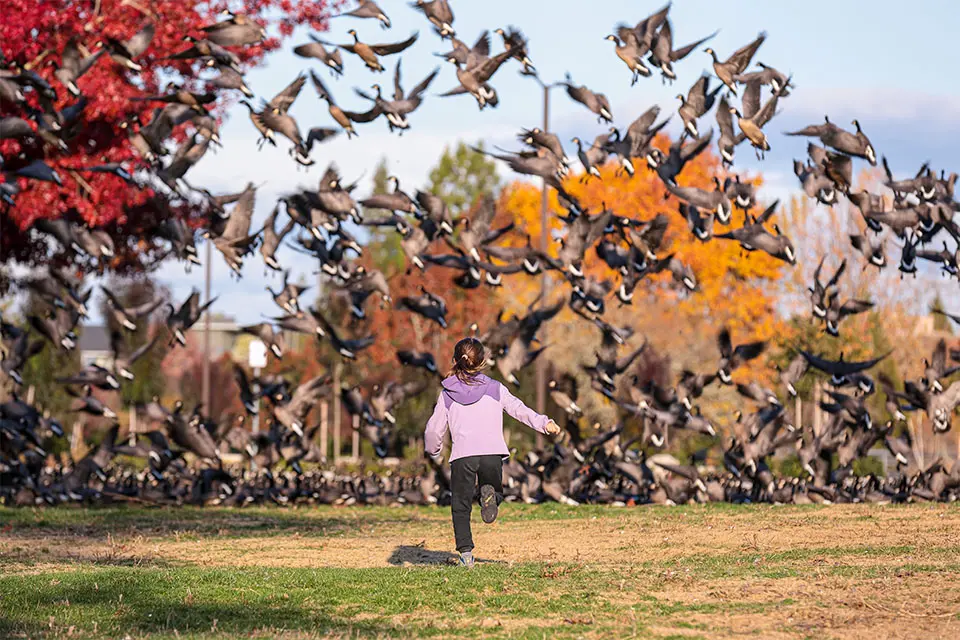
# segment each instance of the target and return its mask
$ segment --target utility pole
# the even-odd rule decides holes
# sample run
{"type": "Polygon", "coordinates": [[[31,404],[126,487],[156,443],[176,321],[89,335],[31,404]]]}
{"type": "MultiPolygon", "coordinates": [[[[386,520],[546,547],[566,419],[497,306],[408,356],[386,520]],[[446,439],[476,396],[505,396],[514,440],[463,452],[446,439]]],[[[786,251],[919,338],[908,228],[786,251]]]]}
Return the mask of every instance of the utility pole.
{"type": "Polygon", "coordinates": [[[339,461],[341,452],[341,399],[340,395],[341,391],[341,381],[340,383],[342,365],[339,359],[334,366],[333,377],[333,397],[332,401],[333,407],[333,447],[334,445],[333,457],[335,465],[339,461]]]}
{"type": "MultiPolygon", "coordinates": [[[[538,413],[542,414],[546,411],[547,383],[547,370],[548,362],[543,354],[537,359],[536,378],[536,406],[538,413]]],[[[546,255],[549,245],[548,212],[548,192],[546,179],[543,179],[541,193],[541,249],[546,255]]],[[[549,102],[550,90],[554,85],[543,85],[543,130],[546,134],[549,130],[549,102]]],[[[542,288],[541,299],[547,304],[550,291],[550,278],[545,268],[542,272],[542,288]]],[[[538,449],[542,449],[544,445],[544,439],[542,434],[536,433],[536,445],[538,449]]],[[[547,335],[547,323],[544,323],[540,329],[542,336],[542,342],[546,343],[547,335]]]]}
{"type": "MultiPolygon", "coordinates": [[[[205,412],[209,415],[211,410],[210,403],[210,340],[211,322],[210,311],[208,307],[204,313],[204,330],[202,380],[202,401],[205,412]]],[[[212,246],[212,241],[208,238],[206,242],[205,259],[205,283],[204,304],[210,303],[211,295],[212,246]]]]}

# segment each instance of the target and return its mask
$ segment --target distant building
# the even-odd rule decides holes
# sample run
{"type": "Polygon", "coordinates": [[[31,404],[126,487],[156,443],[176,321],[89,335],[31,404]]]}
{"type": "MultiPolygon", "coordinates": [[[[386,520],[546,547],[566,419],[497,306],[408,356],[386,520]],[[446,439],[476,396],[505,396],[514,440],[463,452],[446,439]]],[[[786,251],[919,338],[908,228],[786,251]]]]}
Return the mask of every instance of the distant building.
{"type": "MultiPolygon", "coordinates": [[[[101,366],[112,366],[112,353],[108,326],[83,326],[78,338],[77,345],[82,365],[97,364],[101,366]]],[[[212,314],[210,324],[210,344],[211,358],[215,360],[220,358],[224,353],[229,353],[233,350],[240,328],[233,318],[219,314],[212,314]]],[[[188,333],[196,335],[201,346],[205,327],[205,318],[201,318],[188,333]]]]}
{"type": "Polygon", "coordinates": [[[108,327],[103,326],[83,326],[77,341],[77,349],[80,355],[81,365],[85,367],[92,364],[103,366],[108,366],[112,364],[112,352],[108,327]]]}

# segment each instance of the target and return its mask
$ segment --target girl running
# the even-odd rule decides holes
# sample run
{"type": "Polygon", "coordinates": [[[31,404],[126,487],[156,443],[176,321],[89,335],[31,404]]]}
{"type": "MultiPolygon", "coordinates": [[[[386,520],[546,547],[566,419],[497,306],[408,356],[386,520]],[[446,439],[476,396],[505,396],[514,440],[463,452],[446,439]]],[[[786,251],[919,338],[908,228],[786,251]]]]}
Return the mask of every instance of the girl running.
{"type": "Polygon", "coordinates": [[[497,518],[498,506],[503,499],[502,478],[502,461],[510,455],[502,432],[503,412],[542,434],[553,435],[560,433],[560,427],[548,417],[535,412],[510,393],[506,386],[481,373],[485,363],[485,348],[479,340],[471,337],[460,340],[455,347],[453,368],[445,379],[434,410],[425,430],[425,451],[432,457],[440,456],[445,432],[449,429],[452,441],[451,459],[451,509],[456,544],[461,566],[472,568],[474,561],[472,551],[474,547],[470,523],[473,502],[479,480],[481,516],[485,523],[491,523],[497,518]]]}

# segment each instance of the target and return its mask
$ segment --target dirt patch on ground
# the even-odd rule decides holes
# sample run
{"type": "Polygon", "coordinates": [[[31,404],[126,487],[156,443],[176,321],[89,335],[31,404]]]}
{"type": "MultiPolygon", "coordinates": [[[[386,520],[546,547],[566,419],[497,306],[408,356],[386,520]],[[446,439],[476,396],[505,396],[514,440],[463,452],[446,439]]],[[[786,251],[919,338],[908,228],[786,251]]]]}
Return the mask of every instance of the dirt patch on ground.
{"type": "MultiPolygon", "coordinates": [[[[738,638],[753,634],[766,638],[960,638],[960,509],[948,506],[881,507],[870,505],[840,505],[821,509],[759,507],[745,510],[645,508],[603,511],[597,516],[538,519],[520,512],[488,526],[475,522],[474,530],[481,572],[485,564],[511,567],[542,563],[542,576],[549,578],[543,601],[568,598],[588,588],[566,579],[580,571],[590,573],[602,606],[562,617],[449,620],[435,629],[441,636],[479,625],[490,636],[519,635],[533,626],[552,636],[568,626],[578,637],[605,637],[600,621],[643,637],[738,638]]],[[[264,530],[263,523],[229,519],[215,529],[182,531],[126,524],[115,533],[83,528],[15,528],[0,535],[0,569],[7,573],[27,575],[97,566],[170,567],[198,565],[203,567],[354,568],[441,566],[455,563],[450,523],[445,513],[438,510],[421,517],[372,522],[321,528],[312,514],[303,530],[289,524],[264,530]]],[[[391,617],[398,629],[408,623],[433,624],[414,613],[391,617]]],[[[498,595],[509,595],[508,585],[498,595]]]]}
{"type": "MultiPolygon", "coordinates": [[[[901,508],[851,505],[811,511],[769,507],[758,511],[672,513],[669,507],[642,514],[629,510],[611,511],[609,516],[584,519],[519,521],[506,519],[487,526],[476,521],[473,526],[477,555],[508,563],[535,562],[573,562],[604,564],[681,561],[685,559],[728,554],[795,554],[805,560],[842,554],[845,564],[862,562],[856,548],[861,547],[869,565],[919,560],[925,549],[960,544],[955,535],[960,529],[960,510],[940,506],[905,510],[901,508]]],[[[366,568],[418,562],[416,558],[394,558],[397,548],[417,548],[443,554],[452,552],[452,530],[446,519],[432,518],[411,522],[389,522],[343,531],[301,533],[294,527],[277,532],[246,531],[250,526],[230,526],[209,534],[142,531],[130,527],[120,534],[93,535],[31,529],[15,530],[0,537],[0,561],[24,563],[58,561],[99,564],[201,564],[210,566],[325,567],[366,568]]]]}

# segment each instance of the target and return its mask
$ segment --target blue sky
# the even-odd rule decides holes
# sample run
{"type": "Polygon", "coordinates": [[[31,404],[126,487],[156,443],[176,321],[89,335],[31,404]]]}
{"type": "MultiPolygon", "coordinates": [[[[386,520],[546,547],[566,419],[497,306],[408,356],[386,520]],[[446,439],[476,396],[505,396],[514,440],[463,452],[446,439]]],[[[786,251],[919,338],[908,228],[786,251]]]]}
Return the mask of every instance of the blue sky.
{"type": "MultiPolygon", "coordinates": [[[[794,93],[780,104],[782,112],[768,127],[773,149],[760,164],[746,145],[738,150],[737,169],[762,170],[767,178],[766,198],[782,197],[796,190],[790,160],[804,156],[806,139],[781,137],[780,132],[821,120],[825,113],[844,126],[857,116],[879,152],[888,156],[895,172],[912,172],[925,160],[951,169],[960,135],[960,89],[943,70],[956,70],[960,55],[951,44],[960,16],[960,5],[932,0],[853,2],[814,0],[787,3],[755,0],[676,1],[670,11],[676,47],[720,29],[710,44],[723,58],[764,30],[769,35],[755,59],[793,74],[794,93]]],[[[287,144],[257,153],[255,133],[242,106],[234,107],[222,129],[223,148],[205,158],[189,175],[190,182],[220,193],[239,190],[250,180],[265,183],[258,193],[256,223],[266,216],[278,196],[300,186],[313,187],[327,164],[335,160],[348,182],[364,175],[359,192],[366,194],[375,163],[383,156],[407,192],[425,185],[427,172],[446,145],[461,139],[515,148],[514,135],[522,127],[538,126],[542,118],[541,90],[535,82],[518,74],[519,65],[510,62],[493,80],[502,100],[499,109],[479,111],[471,97],[439,98],[435,96],[457,85],[453,68],[432,54],[449,48],[405,0],[379,0],[393,22],[393,29],[382,31],[376,21],[335,18],[325,40],[348,43],[347,29],[356,28],[364,42],[394,42],[418,30],[421,39],[403,54],[404,87],[409,89],[439,64],[441,70],[421,108],[411,116],[412,130],[401,136],[388,133],[385,121],[359,126],[360,136],[349,141],[343,136],[313,151],[316,167],[299,171],[287,154],[287,144]]],[[[685,91],[710,65],[710,56],[698,49],[677,65],[678,81],[669,87],[656,76],[642,79],[630,88],[630,74],[605,38],[621,20],[632,24],[662,6],[662,2],[542,0],[452,1],[458,37],[471,44],[482,30],[515,24],[527,34],[531,56],[545,82],[563,79],[564,73],[610,97],[617,126],[624,127],[652,104],[660,104],[666,114],[677,108],[676,94],[685,91]]],[[[361,110],[368,104],[353,93],[353,87],[367,89],[376,81],[392,92],[392,71],[400,56],[385,57],[386,74],[369,73],[355,56],[344,53],[346,74],[336,80],[316,61],[294,57],[292,47],[309,40],[303,29],[280,51],[268,57],[265,67],[247,73],[248,86],[267,100],[303,70],[317,69],[343,109],[361,110]]],[[[259,257],[248,259],[242,280],[231,279],[221,259],[215,255],[213,291],[221,296],[215,308],[244,322],[254,322],[272,311],[264,291],[264,270],[259,257]]],[[[565,143],[574,135],[589,139],[606,128],[558,89],[551,100],[551,125],[565,143]]],[[[303,129],[333,123],[309,83],[291,110],[303,129]]],[[[202,268],[185,275],[182,266],[171,262],[156,274],[181,299],[194,287],[202,288],[202,268]]],[[[290,251],[280,252],[281,262],[312,283],[312,262],[290,251]]],[[[499,38],[493,35],[493,51],[500,50],[499,38]]],[[[678,133],[679,117],[669,131],[678,133]]]]}

